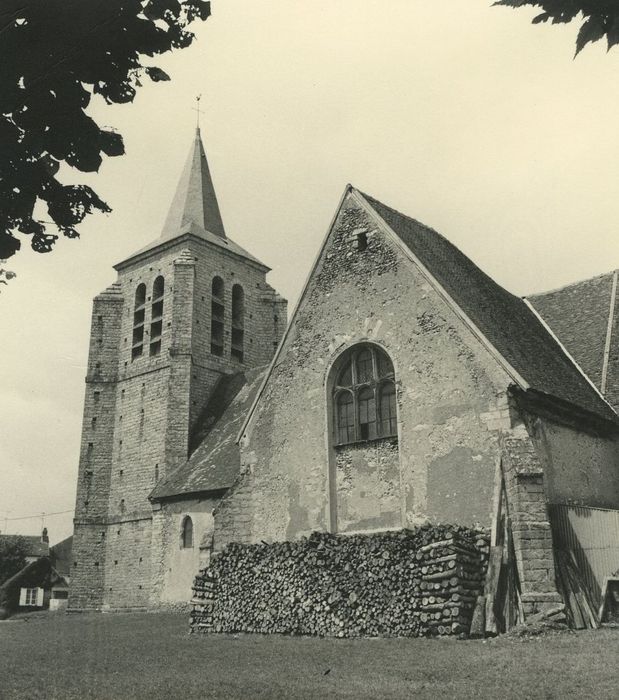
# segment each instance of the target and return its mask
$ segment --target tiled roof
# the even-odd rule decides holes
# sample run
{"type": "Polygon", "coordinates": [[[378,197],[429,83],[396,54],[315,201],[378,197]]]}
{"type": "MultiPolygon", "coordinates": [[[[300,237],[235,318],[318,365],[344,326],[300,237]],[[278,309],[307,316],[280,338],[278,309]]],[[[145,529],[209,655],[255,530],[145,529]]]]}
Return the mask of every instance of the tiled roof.
{"type": "Polygon", "coordinates": [[[117,270],[121,269],[135,258],[165,245],[169,245],[182,236],[189,234],[260,265],[268,271],[269,268],[233,241],[226,237],[217,199],[200,133],[198,128],[184,169],[181,176],[160,236],[116,265],[117,270]]]}
{"type": "Polygon", "coordinates": [[[175,237],[182,225],[188,222],[193,222],[216,235],[225,238],[225,233],[217,199],[200,133],[198,128],[184,169],[179,181],[161,236],[164,239],[175,237]]]}
{"type": "Polygon", "coordinates": [[[26,552],[25,556],[32,557],[41,557],[49,555],[49,544],[41,541],[41,536],[2,535],[0,535],[0,539],[5,540],[9,540],[21,539],[24,543],[26,547],[26,552]]]}
{"type": "Polygon", "coordinates": [[[568,351],[597,387],[601,389],[601,383],[604,354],[610,307],[613,272],[572,284],[556,290],[529,296],[529,300],[564,345],[568,351]]]}
{"type": "Polygon", "coordinates": [[[36,586],[47,587],[49,583],[50,574],[52,569],[49,558],[45,557],[41,557],[29,563],[0,586],[0,604],[4,596],[1,593],[20,587],[36,586]]]}
{"type": "Polygon", "coordinates": [[[427,269],[509,365],[528,383],[531,389],[574,404],[602,418],[616,422],[618,417],[591,385],[524,301],[501,287],[444,237],[428,227],[400,213],[369,196],[362,196],[427,269]]]}
{"type": "Polygon", "coordinates": [[[60,575],[69,575],[71,572],[72,546],[73,536],[70,536],[50,547],[50,558],[55,569],[60,575]]]}
{"type": "Polygon", "coordinates": [[[263,379],[266,367],[222,377],[209,404],[207,413],[201,418],[202,434],[192,437],[192,442],[200,442],[198,446],[186,462],[160,481],[150,495],[151,500],[156,500],[183,495],[219,491],[230,487],[239,473],[240,465],[240,454],[236,439],[243,420],[253,401],[263,379]]]}
{"type": "Polygon", "coordinates": [[[258,264],[267,270],[271,269],[239,245],[229,238],[223,238],[210,232],[193,222],[187,222],[179,230],[177,236],[165,239],[158,239],[151,241],[148,245],[133,253],[119,263],[115,265],[115,269],[120,269],[136,257],[154,250],[160,246],[173,244],[182,236],[189,234],[214,245],[224,250],[227,250],[238,256],[258,264]]]}

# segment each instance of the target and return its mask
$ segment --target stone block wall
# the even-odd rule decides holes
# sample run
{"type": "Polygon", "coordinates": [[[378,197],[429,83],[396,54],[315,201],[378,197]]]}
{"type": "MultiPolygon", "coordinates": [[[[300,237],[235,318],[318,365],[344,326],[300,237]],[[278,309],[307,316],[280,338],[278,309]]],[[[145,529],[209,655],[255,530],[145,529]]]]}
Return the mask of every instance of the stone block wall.
{"type": "Polygon", "coordinates": [[[151,575],[151,545],[152,517],[150,512],[145,510],[140,513],[135,512],[126,518],[109,517],[106,540],[107,544],[104,586],[105,586],[102,609],[110,611],[121,610],[146,610],[149,602],[151,575]]]}
{"type": "Polygon", "coordinates": [[[71,581],[68,604],[68,610],[98,610],[102,609],[105,584],[105,557],[106,547],[105,542],[106,526],[101,522],[89,522],[76,518],[74,530],[72,553],[71,581]]]}
{"type": "Polygon", "coordinates": [[[544,475],[537,451],[526,430],[522,423],[503,439],[502,465],[507,496],[508,515],[511,523],[516,560],[521,588],[521,595],[525,616],[554,606],[562,600],[557,590],[553,542],[544,484],[544,475]]]}
{"type": "Polygon", "coordinates": [[[242,367],[256,367],[268,364],[273,356],[275,348],[285,329],[287,321],[286,314],[287,302],[275,292],[266,281],[267,268],[219,249],[205,249],[202,244],[197,243],[190,248],[196,259],[196,278],[194,295],[192,349],[194,363],[198,366],[217,368],[224,372],[237,371],[242,367]],[[215,275],[223,279],[224,331],[224,351],[222,357],[211,355],[211,300],[212,282],[215,275]],[[244,324],[243,363],[231,356],[232,296],[233,285],[240,285],[244,294],[244,324]]]}
{"type": "Polygon", "coordinates": [[[74,525],[73,554],[69,608],[96,609],[101,606],[104,587],[105,551],[105,530],[113,457],[117,369],[120,339],[120,325],[123,297],[119,285],[113,285],[94,299],[91,323],[90,343],[87,370],[74,525]]]}

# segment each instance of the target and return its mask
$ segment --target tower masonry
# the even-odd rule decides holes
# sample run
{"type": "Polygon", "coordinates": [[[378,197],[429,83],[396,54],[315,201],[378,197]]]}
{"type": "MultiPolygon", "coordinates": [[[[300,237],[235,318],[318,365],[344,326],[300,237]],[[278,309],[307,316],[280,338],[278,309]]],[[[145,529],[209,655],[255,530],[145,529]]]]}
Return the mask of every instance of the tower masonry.
{"type": "Polygon", "coordinates": [[[153,506],[148,495],[171,471],[186,462],[194,448],[213,395],[224,379],[270,363],[287,323],[287,302],[265,281],[269,268],[226,236],[199,128],[160,237],[115,266],[119,279],[94,299],[85,398],[74,529],[74,556],[69,609],[143,609],[156,604],[162,574],[159,548],[164,546],[159,536],[153,536],[153,506]]]}

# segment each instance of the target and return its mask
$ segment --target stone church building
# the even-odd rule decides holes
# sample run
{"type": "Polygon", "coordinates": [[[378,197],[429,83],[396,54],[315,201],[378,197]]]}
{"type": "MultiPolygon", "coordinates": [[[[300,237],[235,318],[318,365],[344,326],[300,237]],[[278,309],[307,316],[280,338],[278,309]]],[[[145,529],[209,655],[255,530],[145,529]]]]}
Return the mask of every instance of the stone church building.
{"type": "Polygon", "coordinates": [[[253,542],[295,539],[317,530],[350,533],[406,528],[426,521],[490,526],[498,474],[505,482],[524,603],[531,609],[557,601],[548,504],[575,504],[619,508],[619,339],[615,272],[524,300],[504,290],[439,233],[347,186],[289,324],[286,301],[265,281],[269,268],[226,236],[199,131],[160,238],[115,266],[119,279],[94,299],[77,493],[70,608],[106,610],[157,608],[189,601],[193,577],[213,552],[234,541],[253,542]]]}

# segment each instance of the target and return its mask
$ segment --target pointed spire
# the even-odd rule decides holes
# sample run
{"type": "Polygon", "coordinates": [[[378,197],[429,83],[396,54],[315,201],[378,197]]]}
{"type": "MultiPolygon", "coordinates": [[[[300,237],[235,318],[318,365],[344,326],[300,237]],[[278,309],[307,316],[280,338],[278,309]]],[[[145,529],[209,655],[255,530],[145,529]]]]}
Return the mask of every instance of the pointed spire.
{"type": "Polygon", "coordinates": [[[161,239],[170,239],[180,234],[182,227],[192,223],[205,230],[222,238],[226,238],[217,200],[198,126],[196,130],[195,140],[181,177],[161,235],[161,239]]]}

